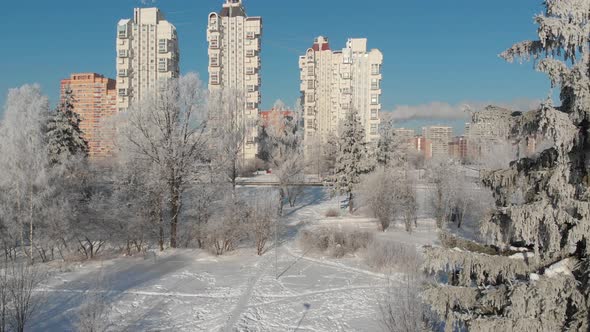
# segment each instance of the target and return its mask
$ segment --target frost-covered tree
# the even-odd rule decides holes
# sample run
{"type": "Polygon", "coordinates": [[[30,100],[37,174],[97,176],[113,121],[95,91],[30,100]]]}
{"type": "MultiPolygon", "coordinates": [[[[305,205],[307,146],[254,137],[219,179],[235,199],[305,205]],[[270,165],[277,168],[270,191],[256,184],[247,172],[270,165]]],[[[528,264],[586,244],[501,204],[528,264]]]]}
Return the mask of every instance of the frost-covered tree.
{"type": "Polygon", "coordinates": [[[71,89],[67,87],[62,101],[58,107],[51,116],[47,124],[47,132],[48,150],[50,161],[53,165],[59,163],[63,160],[72,156],[86,155],[88,152],[88,144],[83,137],[83,134],[80,128],[80,119],[78,114],[74,110],[74,97],[71,89]]]}
{"type": "Polygon", "coordinates": [[[402,218],[407,232],[412,232],[412,226],[416,224],[417,203],[416,198],[415,185],[410,179],[405,170],[393,168],[378,168],[367,175],[362,177],[362,181],[360,185],[359,196],[360,202],[368,208],[373,216],[379,223],[381,230],[385,232],[390,226],[390,224],[398,218],[402,218]]]}
{"type": "Polygon", "coordinates": [[[374,168],[372,161],[370,160],[363,126],[356,111],[352,110],[347,115],[343,123],[339,136],[340,141],[339,148],[336,154],[336,160],[333,179],[334,187],[334,191],[340,194],[347,194],[349,202],[349,211],[352,213],[354,209],[354,192],[361,179],[361,175],[366,174],[374,168]]]}
{"type": "Polygon", "coordinates": [[[34,230],[37,224],[42,221],[41,212],[51,196],[51,192],[49,184],[49,163],[45,131],[45,126],[49,112],[49,105],[47,97],[43,96],[38,85],[26,85],[9,91],[5,107],[4,116],[0,130],[0,189],[4,194],[4,199],[0,202],[2,206],[3,220],[9,228],[17,232],[12,237],[31,261],[33,260],[34,240],[34,230]],[[25,244],[30,244],[29,250],[25,252],[25,244]]]}
{"type": "Polygon", "coordinates": [[[278,180],[279,184],[279,215],[282,215],[283,206],[286,197],[294,205],[301,188],[297,184],[304,181],[304,173],[305,165],[302,150],[302,140],[301,133],[299,129],[299,115],[295,112],[288,116],[285,113],[286,110],[284,105],[280,100],[275,103],[268,122],[265,126],[266,137],[265,141],[266,152],[269,164],[278,180]]]}
{"type": "Polygon", "coordinates": [[[244,153],[249,128],[254,127],[249,121],[245,114],[245,98],[243,92],[235,89],[226,89],[218,91],[212,92],[209,98],[209,130],[211,135],[212,141],[211,163],[213,171],[221,176],[223,181],[231,184],[234,196],[237,179],[246,167],[246,161],[244,153]]]}
{"type": "Polygon", "coordinates": [[[205,132],[207,115],[206,98],[206,91],[197,75],[192,72],[179,78],[170,80],[149,98],[133,106],[125,115],[124,126],[121,130],[123,153],[151,166],[153,174],[158,177],[157,183],[162,184],[166,197],[166,208],[168,213],[170,245],[173,249],[177,247],[177,231],[179,219],[183,206],[183,196],[189,184],[199,179],[204,168],[204,160],[207,156],[208,140],[205,132]]]}
{"type": "Polygon", "coordinates": [[[483,175],[485,183],[493,190],[497,209],[491,217],[482,221],[482,231],[491,247],[468,241],[452,241],[451,249],[429,248],[426,252],[426,266],[430,272],[448,273],[448,284],[428,289],[423,296],[445,320],[448,331],[462,326],[474,331],[586,331],[590,328],[588,303],[589,283],[590,193],[588,189],[590,143],[588,132],[590,125],[590,0],[546,0],[544,4],[546,11],[536,16],[539,40],[520,42],[501,54],[509,62],[516,58],[534,59],[537,69],[547,74],[553,85],[560,86],[562,105],[556,108],[548,101],[537,110],[522,114],[516,122],[514,131],[520,139],[533,134],[540,134],[554,143],[534,156],[513,161],[508,168],[488,172],[483,175]]]}
{"type": "Polygon", "coordinates": [[[377,164],[383,167],[388,167],[399,166],[404,163],[405,159],[406,149],[404,149],[404,142],[400,142],[394,131],[393,122],[388,123],[382,128],[375,152],[375,156],[377,164]]]}

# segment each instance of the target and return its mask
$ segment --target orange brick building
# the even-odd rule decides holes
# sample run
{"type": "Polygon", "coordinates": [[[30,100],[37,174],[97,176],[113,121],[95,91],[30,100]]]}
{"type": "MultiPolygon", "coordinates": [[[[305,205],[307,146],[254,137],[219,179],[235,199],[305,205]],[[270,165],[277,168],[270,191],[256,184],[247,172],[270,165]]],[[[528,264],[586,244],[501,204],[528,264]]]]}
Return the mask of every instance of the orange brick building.
{"type": "Polygon", "coordinates": [[[80,117],[80,127],[87,142],[89,147],[89,155],[92,159],[109,157],[112,153],[114,142],[114,123],[112,123],[110,118],[116,113],[117,107],[117,102],[116,81],[95,73],[74,73],[67,79],[61,80],[61,99],[63,100],[68,87],[73,91],[73,109],[80,117]]]}
{"type": "Polygon", "coordinates": [[[432,159],[432,141],[422,136],[417,136],[413,138],[412,143],[413,147],[418,151],[422,153],[426,160],[428,160],[432,159]]]}
{"type": "Polygon", "coordinates": [[[449,156],[457,160],[464,161],[467,159],[468,153],[468,148],[467,139],[463,136],[460,136],[453,138],[453,141],[449,143],[449,156]]]}

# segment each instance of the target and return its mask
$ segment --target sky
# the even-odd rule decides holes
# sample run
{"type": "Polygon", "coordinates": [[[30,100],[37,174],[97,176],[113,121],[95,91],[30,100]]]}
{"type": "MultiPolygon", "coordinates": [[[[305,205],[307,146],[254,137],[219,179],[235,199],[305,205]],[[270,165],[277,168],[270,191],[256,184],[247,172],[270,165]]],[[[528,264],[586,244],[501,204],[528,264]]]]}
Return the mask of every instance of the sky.
{"type": "MultiPolygon", "coordinates": [[[[547,97],[550,91],[549,82],[543,74],[535,72],[531,63],[509,64],[497,55],[517,41],[535,38],[534,14],[542,12],[541,1],[487,0],[320,0],[244,0],[247,15],[263,17],[262,62],[262,107],[268,110],[277,98],[293,106],[299,94],[298,56],[304,54],[317,35],[328,36],[332,49],[343,49],[347,38],[368,38],[368,48],[379,48],[384,55],[382,91],[382,111],[391,111],[399,126],[418,127],[429,124],[453,124],[460,133],[465,119],[462,107],[480,108],[489,103],[497,103],[518,108],[527,106],[547,97]]],[[[207,63],[206,20],[208,13],[220,10],[223,0],[103,0],[97,1],[63,0],[57,1],[25,0],[3,2],[3,11],[0,28],[4,31],[0,65],[0,104],[4,105],[8,89],[28,83],[39,83],[54,105],[59,96],[59,81],[75,72],[95,72],[115,78],[115,49],[116,25],[119,19],[132,17],[134,7],[158,6],[177,28],[181,54],[181,73],[196,72],[207,82],[207,63]]]]}

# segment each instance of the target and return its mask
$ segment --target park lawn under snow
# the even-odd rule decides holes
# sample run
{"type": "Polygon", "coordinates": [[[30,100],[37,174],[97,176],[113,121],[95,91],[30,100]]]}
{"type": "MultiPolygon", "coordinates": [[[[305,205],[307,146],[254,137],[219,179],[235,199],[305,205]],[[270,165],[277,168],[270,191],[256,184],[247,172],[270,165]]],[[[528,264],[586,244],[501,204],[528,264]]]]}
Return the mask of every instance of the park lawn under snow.
{"type": "MultiPolygon", "coordinates": [[[[383,274],[371,270],[363,261],[362,252],[339,259],[322,256],[317,253],[305,253],[299,248],[296,237],[299,228],[326,225],[337,227],[356,227],[377,232],[377,225],[371,218],[352,216],[324,218],[325,210],[340,207],[340,198],[330,198],[327,188],[306,188],[306,195],[295,208],[286,208],[284,240],[276,253],[272,248],[259,258],[253,248],[244,248],[224,256],[214,256],[205,251],[184,249],[170,250],[158,255],[156,260],[139,257],[123,257],[102,261],[93,261],[72,266],[72,272],[57,273],[44,287],[47,299],[30,326],[31,331],[74,331],[78,308],[89,292],[99,292],[105,295],[110,307],[111,331],[380,331],[378,302],[386,288],[388,276],[396,280],[396,273],[383,274]]],[[[413,245],[433,244],[436,236],[432,220],[420,219],[418,229],[411,235],[397,228],[376,235],[413,245]]],[[[256,188],[243,188],[242,194],[254,195],[256,188]]]]}

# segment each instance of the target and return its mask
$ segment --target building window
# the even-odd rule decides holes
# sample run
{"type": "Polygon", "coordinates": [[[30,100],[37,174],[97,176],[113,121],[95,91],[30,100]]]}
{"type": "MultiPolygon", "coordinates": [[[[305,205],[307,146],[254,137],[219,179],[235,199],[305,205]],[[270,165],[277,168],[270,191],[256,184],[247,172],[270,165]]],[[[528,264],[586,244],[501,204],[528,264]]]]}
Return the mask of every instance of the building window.
{"type": "Polygon", "coordinates": [[[314,89],[314,80],[308,80],[307,83],[307,88],[310,89],[314,89]]]}
{"type": "Polygon", "coordinates": [[[380,88],[380,81],[378,79],[374,78],[371,81],[371,89],[374,90],[379,90],[380,88]]]}
{"type": "Polygon", "coordinates": [[[164,72],[168,71],[168,59],[163,58],[159,58],[161,59],[158,59],[158,71],[160,72],[164,72]]]}
{"type": "Polygon", "coordinates": [[[255,33],[251,31],[247,31],[249,32],[246,32],[246,38],[251,40],[255,38],[255,33]]]}
{"type": "Polygon", "coordinates": [[[246,56],[249,57],[254,57],[256,55],[256,51],[251,49],[247,50],[246,51],[246,56]]]}
{"type": "Polygon", "coordinates": [[[219,66],[218,56],[214,55],[210,58],[210,66],[215,67],[219,66]]]}
{"type": "Polygon", "coordinates": [[[377,134],[378,126],[377,124],[371,124],[370,130],[370,134],[372,135],[376,135],[377,134]]]}
{"type": "Polygon", "coordinates": [[[375,94],[372,94],[371,97],[371,104],[374,105],[378,105],[379,103],[379,95],[375,94]]]}
{"type": "Polygon", "coordinates": [[[123,38],[128,38],[128,26],[126,25],[122,25],[118,26],[118,38],[125,39],[123,38]]]}
{"type": "Polygon", "coordinates": [[[158,44],[158,49],[159,53],[167,53],[168,51],[168,40],[166,39],[159,39],[158,44]]]}
{"type": "Polygon", "coordinates": [[[211,73],[211,84],[217,85],[218,83],[219,85],[219,75],[217,73],[213,73],[212,75],[211,73]]]}
{"type": "Polygon", "coordinates": [[[307,115],[310,116],[314,115],[314,108],[312,107],[307,107],[307,115]]]}
{"type": "Polygon", "coordinates": [[[371,120],[378,120],[378,109],[371,109],[371,120]]]}
{"type": "Polygon", "coordinates": [[[219,47],[219,43],[217,42],[219,42],[217,37],[213,37],[212,39],[211,37],[210,44],[210,48],[214,49],[218,49],[219,47]]]}
{"type": "Polygon", "coordinates": [[[342,74],[342,78],[345,79],[350,79],[351,76],[349,72],[345,72],[343,73],[342,74]]]}
{"type": "Polygon", "coordinates": [[[306,97],[307,101],[310,102],[314,102],[315,100],[314,95],[312,94],[307,94],[306,97]]]}
{"type": "Polygon", "coordinates": [[[247,109],[251,110],[256,109],[256,103],[252,102],[247,102],[247,109]]]}
{"type": "Polygon", "coordinates": [[[119,69],[118,74],[119,77],[126,77],[128,76],[128,72],[127,69],[119,69]]]}
{"type": "Polygon", "coordinates": [[[255,74],[255,68],[253,67],[249,67],[247,68],[246,69],[246,74],[250,75],[255,74]]]}
{"type": "Polygon", "coordinates": [[[247,91],[250,92],[255,92],[256,90],[256,86],[254,85],[248,85],[247,87],[247,91]]]}
{"type": "Polygon", "coordinates": [[[127,89],[118,89],[119,96],[127,96],[127,89]]]}
{"type": "Polygon", "coordinates": [[[371,74],[374,75],[379,75],[381,71],[381,65],[379,64],[372,64],[371,67],[371,74]]]}
{"type": "Polygon", "coordinates": [[[123,49],[119,50],[119,57],[124,58],[128,57],[128,53],[129,54],[127,49],[123,49]]]}

